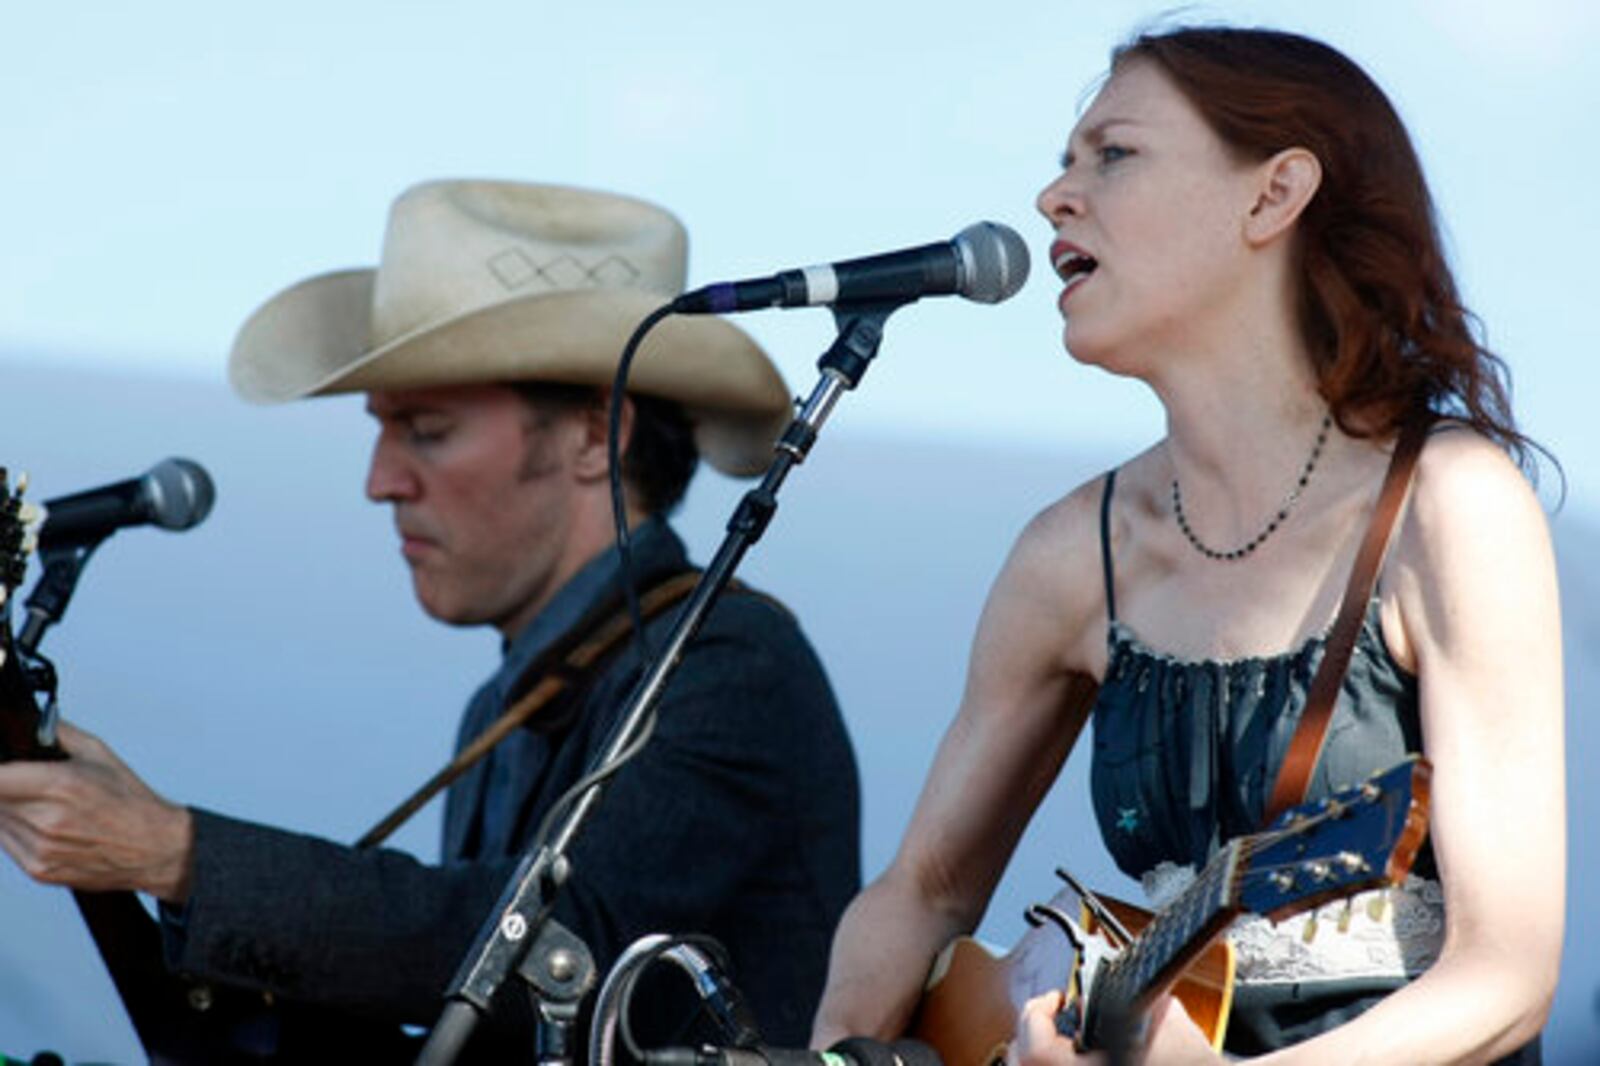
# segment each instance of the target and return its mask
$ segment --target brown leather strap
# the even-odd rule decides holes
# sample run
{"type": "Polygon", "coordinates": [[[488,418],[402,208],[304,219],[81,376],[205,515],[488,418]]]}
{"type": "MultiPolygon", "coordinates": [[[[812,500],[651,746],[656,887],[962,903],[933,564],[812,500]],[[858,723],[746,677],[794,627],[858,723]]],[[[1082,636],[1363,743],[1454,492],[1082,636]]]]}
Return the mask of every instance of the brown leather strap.
{"type": "Polygon", "coordinates": [[[1371,519],[1350,575],[1341,606],[1327,641],[1321,662],[1308,693],[1307,702],[1278,774],[1266,810],[1265,823],[1269,824],[1285,811],[1303,801],[1327,734],[1346,669],[1391,538],[1394,525],[1408,492],[1414,467],[1433,420],[1429,418],[1411,422],[1401,431],[1371,519]]]}
{"type": "MultiPolygon", "coordinates": [[[[626,608],[605,618],[583,641],[557,663],[529,674],[542,674],[530,689],[446,765],[356,842],[356,848],[369,848],[382,842],[417,811],[575,681],[633,632],[626,608]]],[[[677,574],[648,590],[640,598],[641,617],[649,620],[687,596],[699,580],[699,571],[689,571],[677,574]]]]}

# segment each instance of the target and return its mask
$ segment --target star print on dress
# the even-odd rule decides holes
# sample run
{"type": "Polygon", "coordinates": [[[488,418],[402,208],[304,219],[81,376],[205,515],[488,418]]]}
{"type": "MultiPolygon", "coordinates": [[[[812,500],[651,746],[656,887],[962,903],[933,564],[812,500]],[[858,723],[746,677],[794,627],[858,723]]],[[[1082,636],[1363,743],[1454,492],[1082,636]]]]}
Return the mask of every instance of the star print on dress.
{"type": "Polygon", "coordinates": [[[1131,834],[1137,830],[1139,819],[1139,810],[1135,807],[1126,808],[1118,807],[1117,827],[1122,831],[1131,834]]]}

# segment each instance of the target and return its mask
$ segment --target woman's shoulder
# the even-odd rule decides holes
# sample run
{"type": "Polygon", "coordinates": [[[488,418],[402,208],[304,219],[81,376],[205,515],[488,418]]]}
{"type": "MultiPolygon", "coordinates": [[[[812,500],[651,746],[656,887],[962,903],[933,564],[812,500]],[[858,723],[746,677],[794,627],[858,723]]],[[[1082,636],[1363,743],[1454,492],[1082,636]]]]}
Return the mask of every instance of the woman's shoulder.
{"type": "Polygon", "coordinates": [[[1532,521],[1542,526],[1544,517],[1530,481],[1503,448],[1463,423],[1446,419],[1433,428],[1417,461],[1407,524],[1411,536],[1439,548],[1460,537],[1495,536],[1496,531],[1532,521]]]}
{"type": "Polygon", "coordinates": [[[1511,457],[1497,444],[1459,422],[1447,421],[1434,428],[1419,457],[1408,506],[1393,546],[1388,571],[1419,616],[1441,610],[1481,610],[1511,586],[1545,582],[1553,568],[1547,521],[1533,486],[1511,457]]]}
{"type": "Polygon", "coordinates": [[[1078,548],[1086,545],[1096,548],[1096,566],[1103,520],[1109,531],[1115,537],[1119,515],[1127,511],[1131,500],[1135,508],[1147,505],[1153,464],[1152,457],[1159,446],[1153,446],[1105,472],[1082,483],[1038,513],[1023,531],[1018,543],[1062,545],[1078,548]]]}
{"type": "Polygon", "coordinates": [[[1106,528],[1115,552],[1123,507],[1120,502],[1105,512],[1107,499],[1122,501],[1126,495],[1140,495],[1142,455],[1080,484],[1036,514],[1019,534],[991,596],[991,610],[1032,619],[1030,627],[1054,632],[1073,669],[1091,668],[1104,644],[1104,623],[1107,617],[1102,544],[1102,516],[1109,518],[1106,528]]]}

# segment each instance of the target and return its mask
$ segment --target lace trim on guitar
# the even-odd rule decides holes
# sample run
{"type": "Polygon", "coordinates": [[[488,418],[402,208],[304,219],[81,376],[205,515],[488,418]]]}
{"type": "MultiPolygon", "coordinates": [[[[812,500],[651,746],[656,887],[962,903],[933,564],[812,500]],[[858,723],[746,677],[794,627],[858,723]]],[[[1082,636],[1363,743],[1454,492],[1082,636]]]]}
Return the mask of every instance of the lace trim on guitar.
{"type": "MultiPolygon", "coordinates": [[[[1411,875],[1398,887],[1363,892],[1274,923],[1258,915],[1240,915],[1226,934],[1236,951],[1236,985],[1259,986],[1361,978],[1410,979],[1429,967],[1438,957],[1444,939],[1444,898],[1440,883],[1411,875]]],[[[1161,909],[1195,879],[1193,869],[1165,861],[1143,875],[1141,881],[1152,908],[1161,909]]]]}

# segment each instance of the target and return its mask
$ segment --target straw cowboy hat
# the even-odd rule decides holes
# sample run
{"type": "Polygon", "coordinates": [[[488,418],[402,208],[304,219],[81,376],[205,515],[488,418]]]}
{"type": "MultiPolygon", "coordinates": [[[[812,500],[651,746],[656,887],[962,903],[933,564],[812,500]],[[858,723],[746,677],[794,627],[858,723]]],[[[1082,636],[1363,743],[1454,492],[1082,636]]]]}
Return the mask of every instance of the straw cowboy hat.
{"type": "MultiPolygon", "coordinates": [[[[235,340],[229,362],[229,380],[243,399],[266,403],[332,393],[442,385],[533,380],[609,386],[625,341],[643,317],[684,290],[688,237],[671,213],[641,200],[574,188],[505,182],[451,180],[414,185],[393,203],[379,265],[314,276],[275,295],[246,321],[235,340]]],[[[631,370],[629,390],[678,401],[690,415],[702,455],[727,474],[754,474],[764,469],[790,410],[789,394],[771,361],[746,333],[717,317],[668,317],[646,339],[631,370]]]]}

